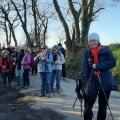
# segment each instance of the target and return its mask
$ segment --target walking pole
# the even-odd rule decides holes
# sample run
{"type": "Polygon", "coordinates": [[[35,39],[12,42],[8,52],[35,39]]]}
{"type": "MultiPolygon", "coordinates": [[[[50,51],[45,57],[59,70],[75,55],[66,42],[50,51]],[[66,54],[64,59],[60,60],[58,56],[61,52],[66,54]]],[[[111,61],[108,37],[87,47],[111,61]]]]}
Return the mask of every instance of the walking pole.
{"type": "Polygon", "coordinates": [[[73,109],[74,109],[76,102],[78,98],[77,96],[76,98],[73,105],[73,109]]]}
{"type": "Polygon", "coordinates": [[[101,79],[99,75],[99,72],[96,72],[99,82],[103,92],[105,99],[107,103],[108,109],[109,109],[112,120],[114,120],[111,109],[108,102],[105,92],[105,91],[102,84],[101,79]]]}
{"type": "Polygon", "coordinates": [[[76,83],[76,88],[77,88],[79,88],[75,90],[77,94],[77,96],[73,104],[73,110],[78,99],[80,101],[81,113],[81,117],[82,115],[82,105],[83,101],[82,98],[83,100],[83,95],[81,89],[81,84],[79,78],[80,80],[80,71],[77,72],[76,83]],[[78,86],[79,87],[77,87],[77,86],[78,86]]]}

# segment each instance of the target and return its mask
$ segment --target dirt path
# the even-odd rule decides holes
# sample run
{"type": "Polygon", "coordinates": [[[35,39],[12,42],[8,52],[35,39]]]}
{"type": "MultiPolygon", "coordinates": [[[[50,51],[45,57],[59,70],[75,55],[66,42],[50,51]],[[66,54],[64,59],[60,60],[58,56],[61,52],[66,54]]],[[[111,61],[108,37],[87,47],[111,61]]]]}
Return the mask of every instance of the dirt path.
{"type": "MultiPolygon", "coordinates": [[[[81,119],[80,114],[79,100],[77,102],[74,110],[72,107],[73,103],[76,97],[76,95],[74,91],[75,89],[75,81],[68,79],[65,81],[61,81],[62,91],[63,92],[59,94],[57,93],[50,98],[43,97],[39,97],[40,93],[40,87],[41,85],[39,76],[30,76],[31,84],[29,89],[24,89],[18,90],[20,89],[15,89],[15,87],[12,88],[3,86],[1,82],[0,83],[0,120],[83,120],[83,116],[81,119]]],[[[115,119],[116,120],[120,120],[120,93],[118,92],[112,92],[109,103],[112,110],[113,115],[115,119]]],[[[98,106],[97,102],[96,102],[93,109],[94,113],[94,119],[92,120],[96,120],[96,118],[98,106]]],[[[109,112],[108,110],[107,119],[105,120],[111,120],[111,117],[109,112]]]]}
{"type": "MultiPolygon", "coordinates": [[[[80,104],[78,100],[76,103],[75,109],[72,108],[74,102],[76,97],[75,88],[75,81],[67,78],[64,82],[64,80],[61,80],[61,83],[62,93],[58,94],[59,93],[52,94],[52,97],[50,98],[43,97],[39,97],[41,88],[41,81],[39,76],[32,76],[30,77],[31,83],[31,85],[29,89],[25,89],[21,90],[21,94],[22,92],[25,96],[23,100],[26,101],[28,101],[30,108],[34,110],[40,110],[44,108],[48,108],[53,110],[59,113],[60,113],[65,116],[67,120],[83,120],[83,117],[81,117],[80,110],[80,104]]],[[[115,119],[116,120],[120,120],[120,92],[112,91],[109,102],[109,104],[111,108],[113,115],[115,119]]],[[[97,120],[96,119],[98,108],[98,106],[97,101],[98,103],[97,99],[93,109],[94,115],[94,116],[93,120],[97,120]]],[[[108,109],[107,116],[106,120],[111,120],[111,118],[109,110],[108,109]]]]}
{"type": "Polygon", "coordinates": [[[20,91],[14,88],[6,87],[3,85],[1,81],[0,82],[0,120],[65,120],[65,116],[50,109],[45,108],[40,110],[34,110],[30,109],[28,105],[27,106],[27,102],[21,100],[25,97],[25,96],[18,92],[20,91]]]}

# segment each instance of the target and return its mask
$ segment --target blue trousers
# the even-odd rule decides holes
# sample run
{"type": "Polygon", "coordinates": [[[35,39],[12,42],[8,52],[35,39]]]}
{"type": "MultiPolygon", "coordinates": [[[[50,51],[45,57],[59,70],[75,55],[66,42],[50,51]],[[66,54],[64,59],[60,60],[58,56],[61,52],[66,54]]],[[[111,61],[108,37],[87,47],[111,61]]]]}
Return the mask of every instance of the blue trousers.
{"type": "Polygon", "coordinates": [[[51,93],[51,72],[40,72],[41,79],[42,85],[41,89],[42,95],[49,94],[51,93]]]}
{"type": "Polygon", "coordinates": [[[29,76],[29,69],[24,69],[23,74],[23,87],[29,87],[30,83],[29,76]]]}
{"type": "Polygon", "coordinates": [[[60,88],[60,82],[61,78],[62,70],[54,70],[52,71],[51,82],[51,87],[53,90],[54,82],[55,78],[56,80],[56,89],[59,90],[60,88]]]}

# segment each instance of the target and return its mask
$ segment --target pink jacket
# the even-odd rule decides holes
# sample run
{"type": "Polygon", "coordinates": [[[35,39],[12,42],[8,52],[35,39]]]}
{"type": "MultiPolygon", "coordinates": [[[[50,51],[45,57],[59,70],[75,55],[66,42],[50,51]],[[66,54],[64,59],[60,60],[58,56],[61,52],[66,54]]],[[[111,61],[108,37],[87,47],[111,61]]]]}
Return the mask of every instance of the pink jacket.
{"type": "Polygon", "coordinates": [[[31,57],[29,53],[26,53],[24,57],[23,58],[22,62],[20,63],[23,65],[23,69],[30,69],[31,67],[31,57]]]}

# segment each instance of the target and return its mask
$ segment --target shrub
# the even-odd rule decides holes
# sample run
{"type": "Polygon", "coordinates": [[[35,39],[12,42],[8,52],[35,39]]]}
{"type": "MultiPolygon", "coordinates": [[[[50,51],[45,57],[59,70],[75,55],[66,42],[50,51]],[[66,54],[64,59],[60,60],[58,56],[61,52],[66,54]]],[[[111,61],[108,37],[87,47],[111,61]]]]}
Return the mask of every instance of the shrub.
{"type": "Polygon", "coordinates": [[[116,66],[113,70],[113,74],[117,80],[119,84],[120,82],[120,51],[118,50],[114,51],[113,52],[114,56],[115,54],[116,62],[117,60],[116,66]]]}
{"type": "Polygon", "coordinates": [[[109,46],[112,50],[113,51],[120,50],[120,44],[118,43],[113,43],[115,44],[110,44],[109,46]]]}
{"type": "Polygon", "coordinates": [[[66,67],[67,71],[76,71],[80,68],[81,64],[81,62],[85,49],[81,49],[79,52],[73,55],[74,54],[69,54],[69,56],[66,62],[66,67]]]}

